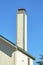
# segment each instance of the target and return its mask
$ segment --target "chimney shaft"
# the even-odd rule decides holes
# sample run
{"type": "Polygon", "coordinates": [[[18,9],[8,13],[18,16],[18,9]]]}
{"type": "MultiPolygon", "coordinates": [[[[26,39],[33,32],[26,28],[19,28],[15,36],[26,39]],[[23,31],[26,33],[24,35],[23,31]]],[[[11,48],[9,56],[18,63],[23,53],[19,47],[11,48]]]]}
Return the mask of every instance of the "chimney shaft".
{"type": "Polygon", "coordinates": [[[26,10],[24,9],[18,9],[17,14],[17,46],[18,46],[26,51],[27,51],[27,19],[26,10]]]}

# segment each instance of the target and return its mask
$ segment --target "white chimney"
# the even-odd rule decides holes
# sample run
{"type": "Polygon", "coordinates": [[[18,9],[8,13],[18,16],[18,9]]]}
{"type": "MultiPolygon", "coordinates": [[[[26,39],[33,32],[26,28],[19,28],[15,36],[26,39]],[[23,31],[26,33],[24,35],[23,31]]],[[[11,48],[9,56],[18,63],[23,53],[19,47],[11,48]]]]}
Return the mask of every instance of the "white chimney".
{"type": "Polygon", "coordinates": [[[27,17],[26,10],[24,9],[18,9],[17,14],[17,46],[25,50],[26,52],[27,50],[27,17]]]}

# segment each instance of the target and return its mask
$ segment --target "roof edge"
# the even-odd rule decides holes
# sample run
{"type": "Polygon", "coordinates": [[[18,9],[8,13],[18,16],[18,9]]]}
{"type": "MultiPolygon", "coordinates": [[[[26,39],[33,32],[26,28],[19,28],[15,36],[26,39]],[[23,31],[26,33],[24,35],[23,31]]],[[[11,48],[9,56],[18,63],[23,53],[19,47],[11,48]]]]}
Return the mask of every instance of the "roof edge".
{"type": "Polygon", "coordinates": [[[17,49],[22,52],[26,55],[34,60],[36,59],[31,55],[32,54],[26,53],[28,52],[23,49],[17,46],[17,49]]]}
{"type": "Polygon", "coordinates": [[[16,44],[15,44],[6,38],[4,36],[0,35],[0,38],[6,42],[7,42],[11,45],[16,48],[16,44]]]}
{"type": "Polygon", "coordinates": [[[25,50],[19,47],[15,44],[7,39],[1,35],[0,34],[0,38],[4,40],[6,42],[7,42],[18,50],[20,51],[34,60],[36,59],[32,56],[33,55],[28,54],[25,50]]]}

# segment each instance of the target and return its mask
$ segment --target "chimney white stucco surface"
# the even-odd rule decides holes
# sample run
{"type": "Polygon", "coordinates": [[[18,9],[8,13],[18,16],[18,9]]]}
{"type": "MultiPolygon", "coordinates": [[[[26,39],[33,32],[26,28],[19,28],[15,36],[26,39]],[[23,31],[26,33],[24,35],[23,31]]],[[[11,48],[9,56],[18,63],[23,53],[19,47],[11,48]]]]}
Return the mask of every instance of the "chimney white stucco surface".
{"type": "Polygon", "coordinates": [[[27,50],[27,15],[25,11],[18,11],[17,14],[17,46],[18,46],[25,50],[26,52],[27,50]]]}

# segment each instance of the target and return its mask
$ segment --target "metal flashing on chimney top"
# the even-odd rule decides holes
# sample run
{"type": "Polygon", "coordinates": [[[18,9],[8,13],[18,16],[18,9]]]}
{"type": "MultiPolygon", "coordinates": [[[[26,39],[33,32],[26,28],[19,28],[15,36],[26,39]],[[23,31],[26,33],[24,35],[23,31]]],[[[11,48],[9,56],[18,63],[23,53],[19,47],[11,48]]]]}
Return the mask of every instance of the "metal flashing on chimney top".
{"type": "Polygon", "coordinates": [[[24,11],[25,12],[27,11],[23,8],[18,9],[19,12],[24,11]]]}

